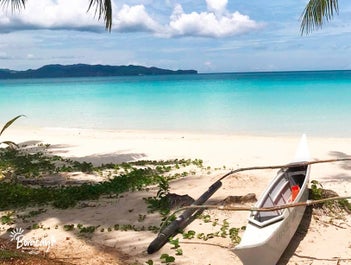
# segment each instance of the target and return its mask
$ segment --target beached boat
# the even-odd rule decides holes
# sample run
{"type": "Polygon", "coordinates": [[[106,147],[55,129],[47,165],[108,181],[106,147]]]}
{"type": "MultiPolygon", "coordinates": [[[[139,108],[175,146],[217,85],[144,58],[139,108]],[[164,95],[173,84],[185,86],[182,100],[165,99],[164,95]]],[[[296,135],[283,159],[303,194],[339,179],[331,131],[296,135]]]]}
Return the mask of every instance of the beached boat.
{"type": "MultiPolygon", "coordinates": [[[[251,213],[248,219],[248,223],[240,244],[233,249],[233,252],[240,258],[244,265],[275,265],[288,245],[301,221],[306,207],[304,206],[297,206],[299,207],[287,208],[282,210],[270,211],[266,212],[256,211],[251,213]]],[[[294,202],[305,202],[308,198],[308,187],[310,166],[301,163],[308,161],[309,157],[307,145],[305,136],[303,136],[296,153],[294,161],[285,168],[281,169],[276,176],[271,182],[256,204],[256,207],[260,208],[278,206],[294,202]]]]}

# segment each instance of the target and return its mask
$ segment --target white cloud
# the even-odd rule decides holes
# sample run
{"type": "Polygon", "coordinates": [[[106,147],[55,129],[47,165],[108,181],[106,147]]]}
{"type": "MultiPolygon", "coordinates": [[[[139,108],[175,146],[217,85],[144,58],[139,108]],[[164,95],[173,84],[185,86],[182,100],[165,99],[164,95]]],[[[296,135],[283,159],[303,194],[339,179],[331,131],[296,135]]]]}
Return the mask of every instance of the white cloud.
{"type": "Polygon", "coordinates": [[[214,12],[216,14],[221,15],[226,11],[226,7],[228,2],[227,0],[206,0],[207,7],[209,11],[214,12]]]}
{"type": "Polygon", "coordinates": [[[152,19],[148,14],[145,9],[144,5],[134,5],[136,6],[123,5],[123,7],[118,11],[113,23],[113,29],[119,31],[129,31],[127,32],[134,31],[149,31],[154,32],[160,30],[160,27],[157,22],[152,19]]]}
{"type": "Polygon", "coordinates": [[[0,9],[0,25],[3,31],[10,31],[22,29],[65,29],[63,28],[72,29],[86,29],[97,30],[97,26],[103,28],[103,23],[94,18],[95,10],[92,10],[87,13],[88,3],[86,0],[76,0],[72,1],[68,0],[31,0],[26,3],[25,9],[18,11],[12,12],[9,10],[0,9]]]}
{"type": "Polygon", "coordinates": [[[239,34],[260,28],[260,25],[255,21],[250,19],[249,16],[243,15],[237,11],[233,13],[229,13],[226,9],[227,0],[207,0],[208,11],[199,13],[195,12],[189,13],[185,13],[181,5],[176,5],[170,18],[169,29],[169,34],[172,36],[190,36],[213,37],[217,38],[230,36],[239,34]]]}
{"type": "MultiPolygon", "coordinates": [[[[119,10],[113,5],[113,24],[112,28],[114,32],[150,32],[162,37],[179,37],[186,36],[219,38],[243,33],[260,28],[259,24],[247,16],[242,14],[237,11],[232,13],[227,10],[228,0],[205,0],[207,5],[207,10],[202,12],[196,12],[186,13],[180,4],[176,4],[168,21],[159,22],[150,15],[143,4],[131,5],[123,4],[119,10]]],[[[25,9],[18,12],[5,11],[0,8],[0,32],[30,29],[62,29],[96,31],[104,31],[104,21],[98,21],[94,14],[94,9],[87,13],[88,1],[84,0],[31,0],[27,2],[25,9]]]]}

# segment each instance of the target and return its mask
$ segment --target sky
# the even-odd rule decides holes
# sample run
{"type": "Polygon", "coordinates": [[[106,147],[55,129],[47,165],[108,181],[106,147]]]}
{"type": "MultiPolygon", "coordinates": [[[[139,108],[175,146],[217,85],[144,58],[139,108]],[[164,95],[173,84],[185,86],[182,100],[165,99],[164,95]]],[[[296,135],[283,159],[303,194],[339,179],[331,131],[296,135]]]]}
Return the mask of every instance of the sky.
{"type": "Polygon", "coordinates": [[[0,6],[0,69],[24,70],[35,69],[48,64],[74,64],[79,63],[113,65],[134,65],[153,66],[175,70],[180,69],[195,69],[201,73],[220,72],[273,71],[351,69],[351,0],[339,0],[339,14],[330,22],[325,24],[322,29],[305,36],[300,35],[300,17],[308,0],[156,0],[113,0],[113,24],[111,32],[106,31],[102,20],[98,20],[93,10],[87,11],[90,0],[28,0],[24,10],[14,12],[4,6],[0,6]]]}

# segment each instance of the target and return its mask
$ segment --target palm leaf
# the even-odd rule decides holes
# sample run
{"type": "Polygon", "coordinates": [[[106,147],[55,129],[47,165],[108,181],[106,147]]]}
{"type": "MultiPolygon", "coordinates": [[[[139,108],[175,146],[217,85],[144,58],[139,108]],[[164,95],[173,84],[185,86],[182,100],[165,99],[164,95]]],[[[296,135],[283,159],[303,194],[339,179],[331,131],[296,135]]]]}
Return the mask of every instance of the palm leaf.
{"type": "Polygon", "coordinates": [[[0,0],[0,5],[8,7],[9,6],[11,6],[12,11],[19,10],[22,8],[25,8],[25,5],[27,0],[0,0]]]}
{"type": "Polygon", "coordinates": [[[15,143],[11,141],[2,141],[4,142],[0,142],[0,144],[6,144],[8,147],[13,148],[18,148],[19,146],[15,143]]]}
{"type": "Polygon", "coordinates": [[[339,11],[338,8],[338,0],[310,0],[304,10],[301,16],[302,20],[300,29],[302,34],[306,33],[307,34],[311,33],[314,30],[322,27],[325,20],[330,21],[333,17],[336,12],[337,15],[339,11]]]}
{"type": "Polygon", "coordinates": [[[88,12],[94,5],[95,7],[95,15],[97,15],[99,20],[103,17],[103,18],[105,22],[105,28],[110,31],[111,31],[112,25],[112,5],[111,0],[90,0],[90,5],[89,3],[88,12]]]}
{"type": "Polygon", "coordinates": [[[0,133],[0,137],[4,131],[10,126],[11,126],[11,124],[17,120],[17,119],[21,117],[25,117],[25,115],[19,115],[17,116],[6,123],[5,125],[2,129],[0,133]]]}

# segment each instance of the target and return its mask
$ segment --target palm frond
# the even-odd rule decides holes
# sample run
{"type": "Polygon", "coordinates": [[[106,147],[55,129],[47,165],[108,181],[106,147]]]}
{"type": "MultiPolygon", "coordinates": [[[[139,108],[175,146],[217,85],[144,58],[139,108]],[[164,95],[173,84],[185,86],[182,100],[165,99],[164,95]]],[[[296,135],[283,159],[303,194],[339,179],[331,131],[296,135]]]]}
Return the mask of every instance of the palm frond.
{"type": "Polygon", "coordinates": [[[6,123],[0,132],[0,137],[4,131],[10,126],[11,126],[11,124],[17,120],[17,119],[21,117],[26,117],[23,115],[19,115],[17,116],[6,123]]]}
{"type": "Polygon", "coordinates": [[[0,0],[0,5],[3,7],[7,8],[11,7],[12,12],[16,10],[19,10],[26,7],[25,6],[27,0],[0,0]]]}
{"type": "Polygon", "coordinates": [[[5,144],[10,148],[15,149],[20,147],[15,143],[11,141],[2,141],[4,142],[0,142],[0,144],[5,144]]]}
{"type": "Polygon", "coordinates": [[[95,7],[95,15],[97,15],[99,20],[102,18],[104,19],[105,23],[105,28],[109,31],[111,31],[112,25],[112,5],[111,1],[113,0],[90,0],[90,5],[89,3],[88,11],[93,7],[95,7]]]}
{"type": "Polygon", "coordinates": [[[310,0],[304,10],[301,16],[301,25],[300,30],[302,35],[311,33],[314,29],[322,28],[324,21],[330,21],[333,17],[336,12],[337,15],[339,11],[338,6],[338,0],[310,0]]]}

